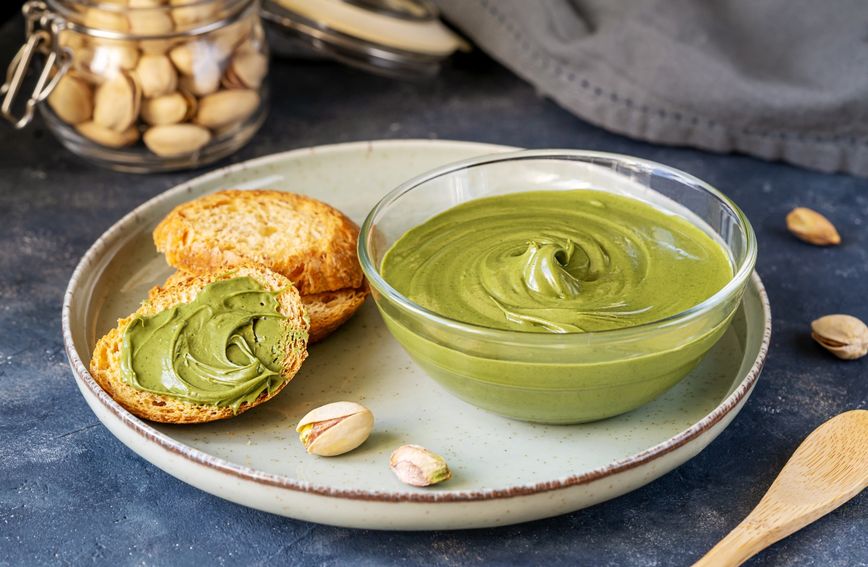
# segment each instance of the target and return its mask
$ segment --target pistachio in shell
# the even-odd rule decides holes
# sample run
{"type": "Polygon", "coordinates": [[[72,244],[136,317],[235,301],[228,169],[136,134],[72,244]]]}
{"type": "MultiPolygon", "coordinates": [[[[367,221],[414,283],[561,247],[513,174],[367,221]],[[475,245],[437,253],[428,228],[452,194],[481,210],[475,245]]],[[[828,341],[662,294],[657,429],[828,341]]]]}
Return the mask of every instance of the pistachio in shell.
{"type": "Polygon", "coordinates": [[[230,61],[222,81],[223,86],[230,89],[241,89],[245,88],[258,89],[261,85],[264,78],[267,72],[268,66],[267,58],[261,53],[253,49],[245,48],[237,51],[230,61]]]}
{"type": "Polygon", "coordinates": [[[395,449],[390,457],[390,468],[399,480],[412,486],[423,487],[446,481],[452,477],[452,473],[443,457],[419,445],[408,444],[395,449]]]}
{"type": "Polygon", "coordinates": [[[206,96],[200,99],[198,111],[195,118],[196,123],[212,129],[218,129],[242,121],[252,115],[259,106],[260,99],[257,92],[249,89],[231,89],[217,92],[206,96]]]}
{"type": "Polygon", "coordinates": [[[841,243],[841,238],[836,228],[826,217],[811,209],[803,207],[798,207],[789,212],[786,218],[787,229],[799,239],[812,244],[820,246],[836,245],[841,243]]]}
{"type": "Polygon", "coordinates": [[[820,318],[811,322],[812,338],[827,350],[839,358],[847,360],[855,360],[868,354],[868,326],[862,321],[856,317],[844,314],[832,314],[820,318]]]}
{"type": "Polygon", "coordinates": [[[102,127],[114,130],[118,132],[124,132],[134,123],[138,115],[141,101],[141,93],[135,82],[129,78],[126,74],[120,73],[97,88],[94,99],[93,121],[102,127]]]}
{"type": "Polygon", "coordinates": [[[369,436],[373,428],[374,421],[372,412],[366,407],[354,402],[334,402],[312,410],[302,418],[296,428],[301,441],[308,453],[324,456],[335,456],[346,453],[360,446],[369,436]]]}
{"type": "Polygon", "coordinates": [[[181,88],[199,97],[206,96],[214,93],[219,90],[221,77],[219,67],[214,66],[205,71],[192,76],[186,75],[182,76],[179,83],[181,88]]]}
{"type": "Polygon", "coordinates": [[[106,128],[92,121],[76,124],[76,129],[80,134],[93,141],[103,146],[115,148],[125,147],[134,143],[139,139],[139,131],[135,126],[131,126],[127,129],[121,132],[112,129],[106,128]]]}
{"type": "Polygon", "coordinates": [[[144,54],[140,59],[135,71],[134,76],[141,88],[143,96],[147,98],[158,97],[176,90],[178,83],[177,73],[170,59],[164,55],[154,54],[144,54]]]}
{"type": "Polygon", "coordinates": [[[75,68],[81,72],[90,82],[100,84],[122,72],[134,69],[137,65],[140,53],[135,44],[125,41],[91,38],[85,46],[73,52],[73,60],[75,68]]]}
{"type": "Polygon", "coordinates": [[[146,146],[153,152],[162,157],[174,157],[197,152],[211,140],[211,134],[207,129],[193,124],[173,124],[153,126],[144,133],[143,139],[146,146]]]}
{"type": "Polygon", "coordinates": [[[218,2],[191,2],[191,0],[170,0],[171,8],[171,15],[178,29],[188,29],[202,23],[212,20],[218,11],[218,2]]]}
{"type": "Polygon", "coordinates": [[[48,98],[48,103],[62,121],[75,125],[90,120],[93,112],[93,91],[89,84],[71,73],[62,76],[48,98]]]}
{"type": "Polygon", "coordinates": [[[129,10],[128,19],[130,31],[135,34],[146,36],[152,36],[163,35],[171,32],[174,28],[174,22],[172,18],[166,11],[157,9],[148,9],[156,6],[134,6],[132,1],[129,8],[146,8],[129,10]]]}
{"type": "Polygon", "coordinates": [[[86,8],[83,18],[83,23],[86,27],[124,33],[129,32],[129,23],[124,13],[119,9],[86,8]]]}
{"type": "Polygon", "coordinates": [[[144,122],[150,125],[161,125],[174,124],[182,122],[189,117],[191,109],[195,104],[195,99],[191,97],[186,96],[180,92],[176,92],[144,100],[143,99],[141,107],[141,117],[144,122]]]}

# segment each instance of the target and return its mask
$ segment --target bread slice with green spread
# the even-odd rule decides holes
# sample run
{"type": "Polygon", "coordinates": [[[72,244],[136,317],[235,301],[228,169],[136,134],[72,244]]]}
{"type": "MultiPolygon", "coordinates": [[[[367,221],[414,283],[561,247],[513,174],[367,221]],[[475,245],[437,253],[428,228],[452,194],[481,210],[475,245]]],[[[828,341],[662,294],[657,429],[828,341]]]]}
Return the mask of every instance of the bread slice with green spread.
{"type": "MultiPolygon", "coordinates": [[[[301,299],[308,313],[311,322],[309,332],[309,343],[313,344],[325,338],[347,321],[362,305],[366,299],[369,292],[367,284],[363,283],[362,287],[355,289],[351,288],[330,292],[323,292],[315,294],[302,295],[301,299]]],[[[188,272],[178,270],[170,276],[163,285],[170,286],[191,276],[188,272]]]]}
{"type": "Polygon", "coordinates": [[[231,270],[223,270],[197,275],[175,276],[169,285],[155,287],[137,311],[126,318],[119,320],[118,325],[97,342],[90,364],[91,374],[99,385],[117,402],[138,417],[164,423],[201,423],[232,417],[267,401],[279,393],[294,376],[307,356],[308,317],[298,292],[285,277],[262,267],[246,266],[231,270]],[[274,360],[276,379],[254,399],[233,406],[216,403],[196,403],[179,396],[145,390],[125,380],[123,368],[125,355],[124,338],[129,325],[144,318],[152,318],[169,310],[192,304],[203,291],[216,282],[224,282],[235,278],[250,278],[276,301],[275,311],[282,317],[271,317],[279,321],[277,327],[281,335],[275,338],[277,347],[274,360]]]}
{"type": "Polygon", "coordinates": [[[321,340],[353,315],[363,303],[368,293],[356,252],[359,228],[340,211],[313,198],[286,192],[266,190],[226,190],[201,197],[177,207],[156,227],[153,236],[157,250],[165,254],[168,263],[182,271],[196,274],[252,262],[266,267],[287,277],[298,289],[311,315],[311,343],[321,340]]]}

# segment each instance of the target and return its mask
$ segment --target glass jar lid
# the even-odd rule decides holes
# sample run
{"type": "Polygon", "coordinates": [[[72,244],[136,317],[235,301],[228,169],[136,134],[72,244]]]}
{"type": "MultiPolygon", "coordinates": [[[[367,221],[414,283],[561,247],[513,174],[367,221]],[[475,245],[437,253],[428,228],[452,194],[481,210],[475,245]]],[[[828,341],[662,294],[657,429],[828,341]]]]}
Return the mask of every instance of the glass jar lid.
{"type": "Polygon", "coordinates": [[[375,73],[394,77],[409,78],[432,76],[438,72],[443,61],[458,49],[466,49],[468,44],[443,24],[437,9],[430,0],[264,0],[261,14],[279,30],[308,48],[350,65],[375,73]]]}

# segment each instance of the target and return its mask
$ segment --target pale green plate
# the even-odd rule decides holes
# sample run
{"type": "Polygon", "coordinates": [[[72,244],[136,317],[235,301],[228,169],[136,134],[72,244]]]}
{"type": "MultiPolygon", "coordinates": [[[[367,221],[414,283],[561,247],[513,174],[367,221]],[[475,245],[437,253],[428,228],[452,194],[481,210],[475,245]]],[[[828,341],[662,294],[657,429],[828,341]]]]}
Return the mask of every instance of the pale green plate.
{"type": "Polygon", "coordinates": [[[730,330],[695,371],[657,400],[631,413],[601,422],[575,426],[546,426],[517,422],[484,412],[447,394],[417,368],[388,333],[371,301],[346,325],[325,342],[311,348],[310,357],[292,383],[275,400],[229,421],[197,426],[167,426],[141,421],[122,409],[93,381],[86,369],[95,340],[136,307],[151,286],[162,281],[171,271],[151,244],[150,231],[176,204],[220,188],[274,188],[312,195],[339,208],[359,223],[384,193],[414,175],[449,162],[511,148],[473,143],[417,140],[356,143],[305,149],[269,156],[216,171],[166,192],[130,213],[97,241],[80,263],[69,284],[62,311],[65,345],[79,388],[98,418],[124,443],[153,464],[188,483],[232,501],[282,515],[335,525],[387,529],[434,529],[478,527],[513,523],[570,512],[632,490],[679,466],[710,443],[734,417],[746,401],[758,377],[768,347],[770,324],[768,302],[759,279],[755,275],[730,330]],[[336,400],[358,401],[370,407],[376,418],[375,434],[358,450],[339,458],[316,458],[305,453],[293,429],[299,418],[313,407],[336,400]],[[399,483],[388,469],[388,455],[403,443],[418,443],[442,454],[453,469],[454,479],[430,489],[415,489],[399,483]]]}

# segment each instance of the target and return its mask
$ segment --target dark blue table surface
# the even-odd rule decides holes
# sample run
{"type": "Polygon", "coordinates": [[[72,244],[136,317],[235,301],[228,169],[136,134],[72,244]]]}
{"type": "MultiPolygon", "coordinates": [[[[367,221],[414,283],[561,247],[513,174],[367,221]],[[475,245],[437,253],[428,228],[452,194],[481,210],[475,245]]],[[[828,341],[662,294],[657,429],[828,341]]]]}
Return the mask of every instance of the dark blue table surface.
{"type": "MultiPolygon", "coordinates": [[[[346,141],[391,138],[434,138],[482,141],[529,147],[587,148],[632,154],[669,164],[705,179],[729,194],[743,207],[757,230],[760,246],[758,270],[768,288],[774,315],[773,347],[753,397],[732,425],[699,456],[653,483],[617,499],[573,514],[511,527],[460,532],[394,533],[349,530],[291,520],[238,506],[201,492],[156,469],[122,445],[96,420],[76,388],[64,354],[60,330],[61,295],[80,256],[103,231],[134,206],[199,172],[141,176],[114,173],[92,166],[64,150],[40,122],[20,133],[0,124],[0,565],[39,564],[318,564],[687,565],[715,543],[753,507],[799,442],[820,423],[847,409],[868,406],[868,359],[844,363],[826,354],[809,339],[808,322],[827,313],[848,312],[868,321],[868,180],[810,172],[785,165],[635,142],[603,131],[571,116],[483,56],[458,60],[432,83],[406,85],[329,64],[276,61],[273,67],[273,101],[270,118],[253,142],[228,161],[234,162],[293,148],[346,141]],[[816,248],[798,242],[785,231],[784,215],[799,204],[821,210],[838,225],[845,244],[835,248],[816,248]]],[[[868,498],[863,494],[822,520],[764,552],[752,565],[868,565],[868,498]]],[[[0,62],[12,57],[20,21],[0,29],[0,62]]]]}

